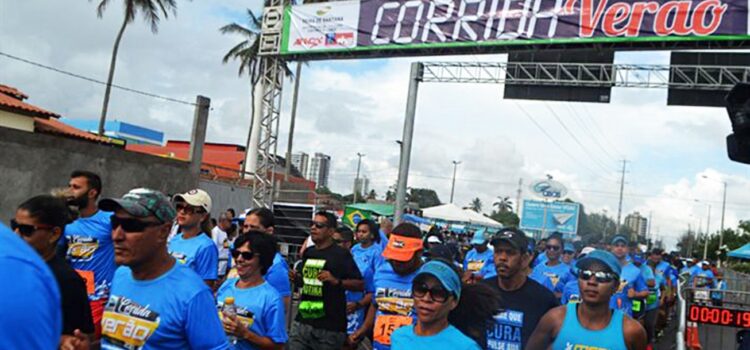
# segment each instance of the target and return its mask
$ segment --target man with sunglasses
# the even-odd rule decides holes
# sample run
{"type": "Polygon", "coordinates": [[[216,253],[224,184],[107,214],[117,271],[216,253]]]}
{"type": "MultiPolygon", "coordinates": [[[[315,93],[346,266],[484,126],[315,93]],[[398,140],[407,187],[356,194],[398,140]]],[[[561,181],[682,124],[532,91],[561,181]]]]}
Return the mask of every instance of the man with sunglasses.
{"type": "Polygon", "coordinates": [[[77,170],[73,172],[70,177],[67,190],[68,196],[67,203],[78,208],[79,218],[67,225],[64,231],[64,239],[60,239],[60,246],[67,260],[85,281],[94,324],[96,337],[100,337],[101,329],[100,325],[105,304],[109,296],[112,280],[116,266],[114,260],[114,250],[111,235],[110,217],[113,213],[102,210],[96,204],[102,190],[102,182],[100,177],[93,172],[77,170]]]}
{"type": "Polygon", "coordinates": [[[556,297],[560,298],[562,294],[562,290],[565,284],[570,278],[570,266],[561,262],[560,260],[563,249],[564,243],[562,236],[558,233],[554,233],[547,239],[546,248],[546,261],[535,266],[532,272],[531,278],[537,281],[541,280],[542,276],[548,277],[552,283],[552,290],[556,297]]]}
{"type": "Polygon", "coordinates": [[[610,304],[611,308],[619,310],[631,317],[633,316],[633,301],[646,298],[649,292],[646,282],[642,273],[641,269],[628,260],[629,250],[629,240],[621,235],[617,235],[611,239],[611,252],[617,258],[621,268],[620,281],[618,289],[612,297],[610,304]]]}
{"type": "Polygon", "coordinates": [[[364,291],[364,281],[349,251],[335,244],[332,237],[337,223],[336,215],[328,212],[320,211],[315,214],[311,228],[311,237],[316,245],[305,250],[302,260],[302,278],[303,284],[298,312],[291,329],[289,346],[289,350],[340,350],[347,338],[347,320],[345,291],[364,291]]]}
{"type": "Polygon", "coordinates": [[[494,317],[494,322],[487,331],[487,349],[493,350],[508,349],[524,349],[527,342],[538,322],[547,311],[559,305],[558,301],[551,291],[526,275],[525,271],[531,260],[529,243],[524,231],[510,228],[502,230],[496,234],[491,241],[494,248],[494,263],[496,270],[497,276],[482,281],[496,292],[500,306],[494,317]]]}
{"type": "Polygon", "coordinates": [[[102,209],[114,212],[111,218],[116,263],[120,266],[115,273],[111,295],[106,305],[102,325],[102,349],[146,348],[151,349],[227,349],[228,345],[217,313],[213,294],[200,277],[190,268],[177,262],[167,249],[167,239],[176,213],[168,198],[160,192],[148,189],[141,188],[132,190],[119,199],[105,199],[100,202],[102,209]]]}
{"type": "Polygon", "coordinates": [[[170,240],[168,246],[170,253],[179,262],[193,269],[205,282],[209,287],[213,287],[214,282],[218,277],[218,249],[210,237],[208,236],[209,232],[204,232],[204,222],[208,220],[211,209],[211,199],[207,192],[200,189],[194,189],[182,194],[175,195],[173,199],[177,214],[176,219],[181,231],[170,240]]]}
{"type": "Polygon", "coordinates": [[[578,303],[571,303],[552,309],[542,318],[528,343],[528,349],[550,349],[554,350],[577,349],[640,350],[646,349],[646,333],[639,323],[628,317],[620,310],[612,310],[609,306],[609,301],[618,288],[621,270],[621,266],[617,258],[612,254],[603,250],[595,250],[578,261],[576,265],[579,285],[582,301],[578,303]]]}

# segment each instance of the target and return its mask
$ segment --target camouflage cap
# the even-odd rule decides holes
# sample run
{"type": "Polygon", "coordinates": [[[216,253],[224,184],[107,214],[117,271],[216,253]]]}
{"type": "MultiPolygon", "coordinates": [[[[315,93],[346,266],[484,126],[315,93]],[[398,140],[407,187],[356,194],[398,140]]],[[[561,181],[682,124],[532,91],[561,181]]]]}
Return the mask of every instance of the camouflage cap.
{"type": "Polygon", "coordinates": [[[98,204],[100,209],[107,211],[113,211],[121,209],[136,217],[145,217],[153,215],[163,222],[172,222],[176,216],[176,212],[169,198],[161,192],[155,190],[143,188],[137,188],[132,190],[119,199],[112,198],[102,199],[98,204]]]}

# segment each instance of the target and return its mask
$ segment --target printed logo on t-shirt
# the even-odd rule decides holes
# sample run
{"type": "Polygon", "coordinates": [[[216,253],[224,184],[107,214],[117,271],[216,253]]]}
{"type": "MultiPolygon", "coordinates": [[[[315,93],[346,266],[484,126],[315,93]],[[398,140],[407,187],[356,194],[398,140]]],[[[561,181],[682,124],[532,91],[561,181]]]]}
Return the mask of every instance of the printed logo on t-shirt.
{"type": "Polygon", "coordinates": [[[170,252],[170,253],[178,262],[182,264],[186,264],[188,259],[188,256],[185,254],[178,252],[170,252]]]}
{"type": "Polygon", "coordinates": [[[502,310],[493,316],[494,321],[494,325],[489,328],[487,332],[487,348],[493,350],[521,350],[522,340],[522,332],[524,313],[519,311],[511,310],[502,310]]]}
{"type": "Polygon", "coordinates": [[[559,282],[560,278],[556,273],[548,272],[544,272],[544,276],[545,274],[550,280],[553,286],[557,286],[558,282],[559,282]]]}
{"type": "Polygon", "coordinates": [[[102,320],[102,336],[110,345],[120,349],[133,350],[140,350],[157,329],[160,322],[160,318],[158,313],[127,298],[118,296],[111,296],[106,305],[102,320]]]}
{"type": "Polygon", "coordinates": [[[325,312],[324,303],[322,299],[323,293],[323,282],[318,280],[318,276],[325,266],[326,260],[322,259],[306,259],[302,272],[303,276],[303,286],[301,294],[304,296],[309,297],[302,301],[299,306],[299,311],[302,317],[306,319],[313,319],[325,317],[325,312]]]}
{"type": "Polygon", "coordinates": [[[380,312],[409,316],[411,315],[413,308],[414,300],[412,299],[411,290],[403,290],[391,288],[377,288],[375,293],[376,303],[380,312]]]}
{"type": "Polygon", "coordinates": [[[67,256],[70,261],[75,262],[90,262],[99,246],[98,238],[81,236],[70,236],[68,239],[68,245],[67,256]]]}
{"type": "Polygon", "coordinates": [[[580,295],[576,294],[571,294],[568,300],[569,300],[569,303],[576,303],[581,301],[580,295]]]}
{"type": "Polygon", "coordinates": [[[478,260],[469,260],[467,266],[467,270],[473,272],[479,272],[484,265],[484,261],[478,260]]]}
{"type": "Polygon", "coordinates": [[[606,348],[586,345],[584,344],[574,344],[566,341],[565,350],[609,350],[606,348]]]}

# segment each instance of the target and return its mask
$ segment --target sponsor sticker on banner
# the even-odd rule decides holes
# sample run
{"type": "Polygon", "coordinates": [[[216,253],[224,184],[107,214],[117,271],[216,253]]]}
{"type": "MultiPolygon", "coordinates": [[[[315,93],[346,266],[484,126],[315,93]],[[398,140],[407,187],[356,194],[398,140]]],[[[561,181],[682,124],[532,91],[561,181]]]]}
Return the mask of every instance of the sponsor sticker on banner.
{"type": "Polygon", "coordinates": [[[352,48],[356,46],[356,34],[359,18],[359,2],[325,3],[320,3],[296,6],[290,7],[289,26],[287,27],[288,37],[287,45],[290,52],[303,52],[319,50],[341,49],[352,48]]]}

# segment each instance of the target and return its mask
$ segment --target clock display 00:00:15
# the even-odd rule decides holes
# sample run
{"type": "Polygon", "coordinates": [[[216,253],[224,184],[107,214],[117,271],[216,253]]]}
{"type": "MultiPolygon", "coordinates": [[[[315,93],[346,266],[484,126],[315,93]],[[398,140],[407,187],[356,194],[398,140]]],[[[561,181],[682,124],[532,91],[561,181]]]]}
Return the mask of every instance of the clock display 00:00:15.
{"type": "Polygon", "coordinates": [[[750,310],[740,310],[720,308],[698,305],[691,305],[689,308],[688,321],[709,324],[734,327],[750,328],[750,310]]]}

